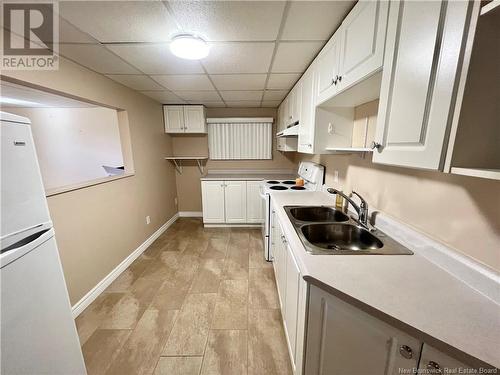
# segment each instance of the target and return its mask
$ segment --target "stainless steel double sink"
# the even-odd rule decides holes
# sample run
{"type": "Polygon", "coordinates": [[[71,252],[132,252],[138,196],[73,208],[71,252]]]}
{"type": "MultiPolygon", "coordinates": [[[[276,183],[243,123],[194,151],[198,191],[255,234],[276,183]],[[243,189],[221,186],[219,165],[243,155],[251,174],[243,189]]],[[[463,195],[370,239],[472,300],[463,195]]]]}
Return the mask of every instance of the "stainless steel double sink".
{"type": "Polygon", "coordinates": [[[307,252],[312,254],[353,255],[410,255],[414,253],[377,229],[368,229],[362,226],[355,220],[344,213],[327,206],[285,206],[284,208],[307,252]]]}

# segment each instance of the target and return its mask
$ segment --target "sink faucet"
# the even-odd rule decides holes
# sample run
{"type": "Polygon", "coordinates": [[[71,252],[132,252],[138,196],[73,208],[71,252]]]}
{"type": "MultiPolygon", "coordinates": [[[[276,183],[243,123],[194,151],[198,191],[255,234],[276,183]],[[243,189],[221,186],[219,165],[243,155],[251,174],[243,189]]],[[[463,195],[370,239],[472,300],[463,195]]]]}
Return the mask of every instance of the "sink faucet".
{"type": "Polygon", "coordinates": [[[349,202],[354,208],[358,215],[358,222],[365,227],[368,227],[368,205],[364,198],[354,191],[351,192],[354,194],[361,200],[361,204],[359,206],[349,197],[340,191],[336,189],[332,188],[328,188],[327,191],[331,194],[339,194],[349,202]]]}

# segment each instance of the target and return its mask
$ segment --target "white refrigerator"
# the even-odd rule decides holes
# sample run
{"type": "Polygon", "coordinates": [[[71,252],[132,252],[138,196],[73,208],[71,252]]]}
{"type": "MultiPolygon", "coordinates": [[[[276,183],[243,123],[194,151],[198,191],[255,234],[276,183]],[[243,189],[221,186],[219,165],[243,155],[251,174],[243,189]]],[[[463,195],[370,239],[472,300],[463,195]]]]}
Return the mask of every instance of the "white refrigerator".
{"type": "Polygon", "coordinates": [[[1,232],[0,275],[0,374],[5,375],[36,375],[43,374],[60,375],[87,374],[72,313],[48,208],[30,126],[30,121],[26,118],[6,113],[0,111],[1,165],[1,232]]]}

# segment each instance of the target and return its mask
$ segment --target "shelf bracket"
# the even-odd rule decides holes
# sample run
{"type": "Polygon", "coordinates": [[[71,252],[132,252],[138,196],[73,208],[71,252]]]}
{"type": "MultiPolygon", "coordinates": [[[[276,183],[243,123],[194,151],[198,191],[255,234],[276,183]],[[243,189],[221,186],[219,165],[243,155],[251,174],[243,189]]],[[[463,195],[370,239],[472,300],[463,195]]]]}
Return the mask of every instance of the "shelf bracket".
{"type": "Polygon", "coordinates": [[[201,159],[196,159],[196,160],[198,167],[199,170],[201,175],[203,175],[204,171],[203,163],[201,159]]]}
{"type": "Polygon", "coordinates": [[[182,174],[182,167],[181,160],[177,161],[176,159],[171,159],[174,164],[177,171],[181,176],[182,174]]]}

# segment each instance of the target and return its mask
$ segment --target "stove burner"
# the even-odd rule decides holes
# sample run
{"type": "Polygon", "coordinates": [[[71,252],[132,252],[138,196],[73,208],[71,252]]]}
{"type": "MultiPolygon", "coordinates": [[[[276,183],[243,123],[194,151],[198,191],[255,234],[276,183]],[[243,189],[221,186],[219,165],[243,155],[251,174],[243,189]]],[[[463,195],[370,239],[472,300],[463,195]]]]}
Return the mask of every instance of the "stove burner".
{"type": "Polygon", "coordinates": [[[270,189],[275,190],[286,190],[289,188],[287,187],[278,185],[276,186],[271,186],[270,189]]]}
{"type": "Polygon", "coordinates": [[[295,185],[296,182],[291,180],[286,180],[288,181],[282,181],[283,184],[290,185],[295,185]]]}
{"type": "Polygon", "coordinates": [[[271,180],[266,182],[269,184],[279,184],[279,181],[273,180],[271,180]]]}
{"type": "Polygon", "coordinates": [[[302,186],[292,186],[291,189],[296,190],[305,190],[306,188],[302,186]]]}

